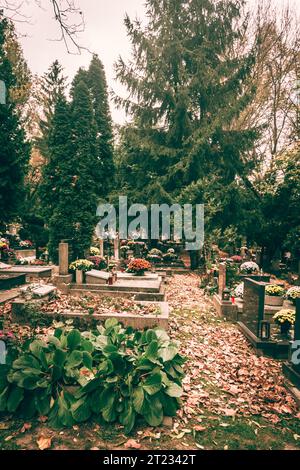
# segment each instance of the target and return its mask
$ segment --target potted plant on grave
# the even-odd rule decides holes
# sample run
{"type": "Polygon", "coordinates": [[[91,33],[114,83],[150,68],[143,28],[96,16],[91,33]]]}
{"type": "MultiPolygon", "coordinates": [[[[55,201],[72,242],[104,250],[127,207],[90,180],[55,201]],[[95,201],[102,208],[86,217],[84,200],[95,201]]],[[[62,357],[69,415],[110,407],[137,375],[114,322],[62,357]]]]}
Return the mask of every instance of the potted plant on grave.
{"type": "Polygon", "coordinates": [[[236,298],[243,299],[244,291],[244,282],[240,282],[234,289],[233,292],[233,296],[236,298]]]}
{"type": "Polygon", "coordinates": [[[295,311],[290,309],[282,309],[273,316],[273,320],[274,320],[276,324],[280,326],[280,331],[282,336],[287,336],[289,332],[292,325],[294,325],[295,321],[295,311]]]}
{"type": "Polygon", "coordinates": [[[19,244],[19,249],[31,249],[33,247],[33,243],[29,240],[23,240],[25,241],[20,241],[19,244]]]}
{"type": "Polygon", "coordinates": [[[151,268],[151,264],[146,260],[141,258],[137,258],[132,260],[131,260],[128,266],[127,271],[128,272],[138,276],[142,276],[146,273],[145,272],[150,270],[151,268]]]}
{"type": "Polygon", "coordinates": [[[296,304],[296,299],[300,298],[300,286],[294,286],[289,289],[288,290],[286,294],[286,299],[294,305],[296,304]]]}
{"type": "Polygon", "coordinates": [[[94,265],[91,261],[84,259],[80,259],[75,261],[70,264],[69,269],[73,272],[75,272],[76,278],[76,283],[79,284],[83,284],[85,279],[84,278],[85,273],[93,269],[94,265]]]}
{"type": "Polygon", "coordinates": [[[253,261],[249,261],[244,263],[240,266],[240,273],[243,274],[247,274],[249,275],[254,274],[258,274],[260,269],[258,265],[254,262],[253,261]]]}
{"type": "Polygon", "coordinates": [[[161,262],[162,261],[163,253],[158,249],[154,248],[152,249],[151,249],[147,256],[147,259],[152,263],[157,263],[157,264],[161,262]]]}
{"type": "Polygon", "coordinates": [[[242,263],[243,259],[242,256],[238,255],[232,255],[230,259],[235,263],[239,264],[242,263]]]}
{"type": "Polygon", "coordinates": [[[282,306],[283,304],[284,296],[285,292],[284,288],[278,285],[274,284],[271,284],[265,287],[265,302],[267,305],[274,306],[282,306]]]}
{"type": "Polygon", "coordinates": [[[120,253],[122,258],[125,259],[127,258],[127,255],[130,250],[131,249],[129,245],[122,245],[120,248],[120,253]]]}
{"type": "Polygon", "coordinates": [[[96,247],[91,247],[90,250],[90,256],[100,256],[100,249],[96,247]]]}
{"type": "Polygon", "coordinates": [[[172,248],[171,248],[166,251],[168,252],[163,255],[163,261],[169,263],[175,262],[177,259],[178,258],[176,254],[174,249],[172,248]]]}
{"type": "Polygon", "coordinates": [[[93,268],[97,270],[105,270],[107,267],[107,262],[105,258],[101,256],[97,255],[93,256],[91,256],[87,259],[93,263],[93,268]]]}

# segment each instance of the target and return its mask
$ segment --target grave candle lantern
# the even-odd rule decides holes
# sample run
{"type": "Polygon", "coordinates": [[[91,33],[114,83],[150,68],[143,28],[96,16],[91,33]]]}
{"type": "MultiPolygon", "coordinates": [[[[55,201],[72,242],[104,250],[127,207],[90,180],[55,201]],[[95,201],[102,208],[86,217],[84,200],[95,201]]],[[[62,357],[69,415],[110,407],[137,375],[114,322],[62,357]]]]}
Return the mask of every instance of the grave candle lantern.
{"type": "Polygon", "coordinates": [[[231,297],[230,289],[229,288],[225,288],[223,291],[222,298],[225,301],[229,301],[231,297]]]}
{"type": "Polygon", "coordinates": [[[260,338],[264,340],[269,340],[270,338],[270,322],[265,320],[260,322],[260,338]]]}

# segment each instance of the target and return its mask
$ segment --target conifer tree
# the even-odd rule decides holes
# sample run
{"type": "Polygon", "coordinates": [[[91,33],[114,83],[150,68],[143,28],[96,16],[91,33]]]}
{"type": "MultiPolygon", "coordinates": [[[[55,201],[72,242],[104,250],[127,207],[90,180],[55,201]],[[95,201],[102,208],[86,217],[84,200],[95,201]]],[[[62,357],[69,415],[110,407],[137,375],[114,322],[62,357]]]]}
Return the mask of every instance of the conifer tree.
{"type": "Polygon", "coordinates": [[[87,73],[87,84],[90,90],[93,104],[95,121],[97,126],[97,138],[99,150],[99,159],[101,160],[103,167],[103,171],[100,183],[102,187],[102,197],[107,197],[108,191],[112,187],[114,176],[113,149],[113,139],[112,124],[108,101],[107,86],[104,68],[102,63],[97,55],[94,55],[87,73]]]}
{"type": "Polygon", "coordinates": [[[134,126],[130,130],[131,138],[135,132],[134,147],[127,141],[123,141],[124,155],[123,167],[139,169],[139,173],[144,174],[144,191],[148,193],[154,181],[160,183],[170,196],[181,199],[181,192],[208,175],[219,175],[221,185],[230,185],[238,175],[247,185],[251,185],[247,177],[251,163],[247,159],[247,152],[252,146],[257,134],[256,129],[241,130],[235,127],[236,120],[251,98],[251,93],[245,94],[243,85],[251,72],[253,61],[252,51],[237,58],[233,53],[236,44],[243,35],[244,25],[241,16],[243,0],[154,0],[147,0],[146,7],[149,23],[145,29],[138,20],[133,22],[126,16],[125,23],[132,45],[132,60],[127,64],[120,58],[116,65],[116,76],[129,92],[129,97],[125,99],[116,96],[116,102],[126,110],[133,119],[134,126]],[[140,158],[141,153],[147,153],[147,158],[140,158]]]}
{"type": "Polygon", "coordinates": [[[8,23],[0,11],[0,80],[4,81],[7,90],[6,97],[6,104],[0,104],[0,226],[13,220],[19,213],[20,206],[24,193],[24,179],[29,158],[29,144],[26,142],[25,133],[21,126],[20,118],[16,109],[16,105],[10,93],[17,82],[13,72],[12,65],[9,60],[5,48],[6,31],[8,30],[8,23]]]}
{"type": "Polygon", "coordinates": [[[66,79],[63,75],[63,68],[56,59],[51,65],[48,70],[43,76],[41,80],[40,89],[37,98],[38,104],[43,108],[42,116],[39,120],[40,136],[36,140],[36,144],[43,157],[47,160],[49,153],[49,135],[52,123],[54,112],[58,98],[65,92],[66,86],[66,79]]]}

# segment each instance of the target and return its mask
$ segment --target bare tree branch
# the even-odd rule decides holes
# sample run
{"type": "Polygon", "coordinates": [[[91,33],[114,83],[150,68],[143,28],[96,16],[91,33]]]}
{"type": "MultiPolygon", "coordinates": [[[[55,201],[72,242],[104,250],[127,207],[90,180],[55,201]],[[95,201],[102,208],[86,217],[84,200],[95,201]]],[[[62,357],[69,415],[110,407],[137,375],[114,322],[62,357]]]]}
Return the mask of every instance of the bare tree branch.
{"type": "MultiPolygon", "coordinates": [[[[82,50],[89,50],[81,45],[80,44],[77,37],[78,34],[83,32],[85,28],[85,24],[83,11],[77,4],[77,0],[29,0],[41,9],[50,5],[54,14],[54,19],[59,25],[61,36],[57,41],[63,41],[69,54],[80,54],[82,50]]],[[[28,4],[25,0],[0,0],[0,11],[3,11],[4,16],[15,22],[30,22],[32,18],[24,14],[25,7],[25,3],[28,4]]]]}

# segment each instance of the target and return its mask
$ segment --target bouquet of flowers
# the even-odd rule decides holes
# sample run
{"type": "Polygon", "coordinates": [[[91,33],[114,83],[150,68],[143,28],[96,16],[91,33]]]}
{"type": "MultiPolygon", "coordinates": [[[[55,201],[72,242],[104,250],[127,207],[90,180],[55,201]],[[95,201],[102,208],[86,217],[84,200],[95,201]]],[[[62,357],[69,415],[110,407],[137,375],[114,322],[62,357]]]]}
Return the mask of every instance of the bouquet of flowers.
{"type": "Polygon", "coordinates": [[[239,284],[235,287],[235,288],[233,292],[234,297],[243,299],[244,289],[244,284],[243,282],[239,284]]]}
{"type": "Polygon", "coordinates": [[[81,270],[79,271],[87,272],[93,269],[94,267],[94,263],[88,260],[84,259],[80,259],[75,261],[70,264],[69,269],[72,271],[81,270]]]}
{"type": "Polygon", "coordinates": [[[18,265],[22,266],[29,265],[29,261],[25,258],[17,258],[15,264],[18,265]]]}
{"type": "Polygon", "coordinates": [[[150,252],[148,254],[147,259],[154,263],[158,263],[162,260],[163,254],[159,249],[153,248],[155,249],[150,250],[150,252]]]}
{"type": "Polygon", "coordinates": [[[100,249],[96,247],[91,247],[90,250],[90,255],[93,256],[99,256],[100,254],[100,249]]]}
{"type": "Polygon", "coordinates": [[[294,286],[287,290],[286,297],[287,299],[295,304],[296,300],[296,299],[300,298],[300,286],[294,286]]]}
{"type": "Polygon", "coordinates": [[[250,261],[243,263],[240,267],[240,272],[243,274],[248,274],[259,273],[259,267],[255,262],[250,261]]]}
{"type": "Polygon", "coordinates": [[[139,275],[142,275],[147,271],[151,269],[151,265],[147,260],[139,258],[131,260],[131,261],[128,266],[127,271],[127,272],[139,275]]]}
{"type": "Polygon", "coordinates": [[[238,255],[233,255],[231,258],[231,260],[235,263],[241,263],[243,259],[242,256],[238,255]]]}
{"type": "Polygon", "coordinates": [[[287,324],[290,326],[294,324],[295,322],[295,311],[293,310],[287,309],[283,309],[279,311],[273,316],[273,318],[276,324],[280,325],[287,324]]]}
{"type": "Polygon", "coordinates": [[[8,240],[7,240],[4,238],[0,238],[0,251],[3,251],[8,249],[9,247],[9,245],[8,240]]]}
{"type": "Polygon", "coordinates": [[[106,259],[100,256],[91,256],[87,259],[92,262],[94,266],[94,269],[98,270],[102,270],[107,268],[107,264],[106,259]]]}
{"type": "Polygon", "coordinates": [[[29,240],[23,240],[25,241],[20,241],[19,246],[22,248],[28,248],[28,249],[32,247],[33,245],[33,243],[29,240]]]}
{"type": "Polygon", "coordinates": [[[164,261],[168,261],[171,262],[176,260],[177,258],[177,256],[174,249],[172,248],[171,248],[167,250],[167,254],[166,252],[163,256],[164,261]]]}
{"type": "Polygon", "coordinates": [[[265,287],[265,294],[269,296],[282,297],[285,293],[285,289],[280,286],[275,284],[271,284],[265,287]]]}

